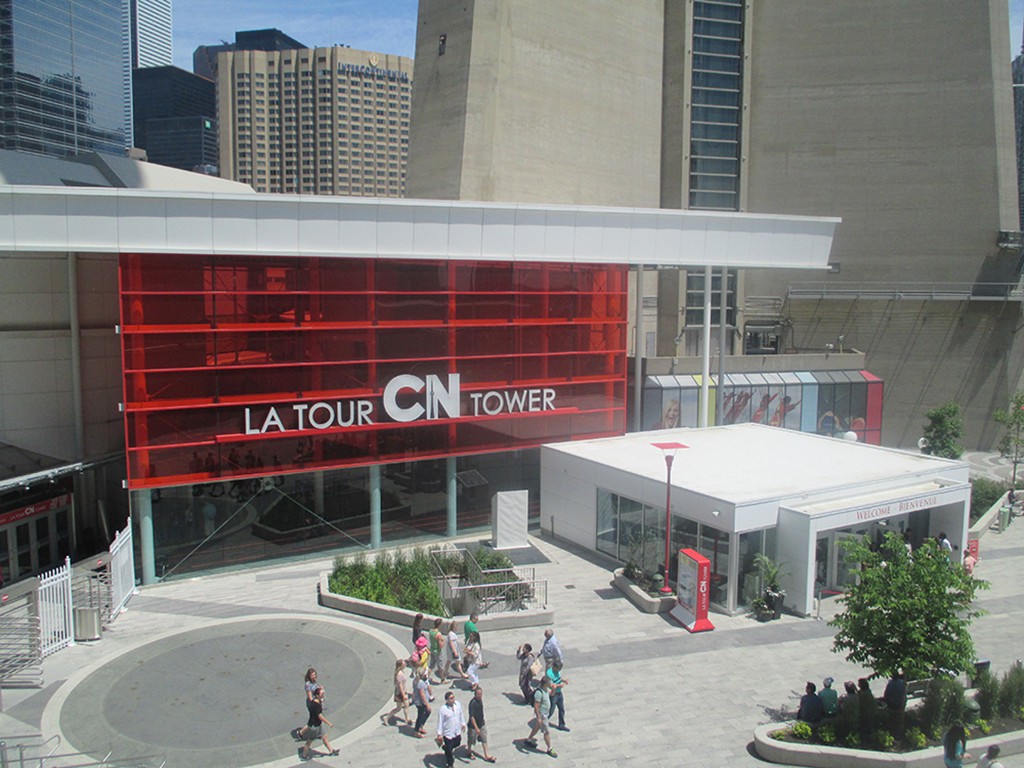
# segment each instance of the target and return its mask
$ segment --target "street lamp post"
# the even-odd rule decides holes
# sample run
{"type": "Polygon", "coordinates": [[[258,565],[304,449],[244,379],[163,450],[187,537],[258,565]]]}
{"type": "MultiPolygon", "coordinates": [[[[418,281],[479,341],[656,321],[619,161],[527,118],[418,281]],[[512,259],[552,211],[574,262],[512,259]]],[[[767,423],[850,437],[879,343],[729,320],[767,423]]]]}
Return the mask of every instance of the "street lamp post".
{"type": "Polygon", "coordinates": [[[670,453],[666,451],[664,456],[666,465],[666,472],[667,476],[666,485],[666,513],[665,536],[664,579],[663,585],[660,591],[664,594],[670,594],[672,591],[669,581],[670,568],[671,514],[671,475],[674,458],[674,451],[670,453]]]}
{"type": "Polygon", "coordinates": [[[671,594],[672,590],[670,583],[671,530],[671,510],[672,468],[676,451],[681,448],[688,447],[678,442],[653,443],[652,445],[663,451],[666,465],[666,503],[665,536],[664,577],[664,582],[660,592],[664,594],[671,594]]]}

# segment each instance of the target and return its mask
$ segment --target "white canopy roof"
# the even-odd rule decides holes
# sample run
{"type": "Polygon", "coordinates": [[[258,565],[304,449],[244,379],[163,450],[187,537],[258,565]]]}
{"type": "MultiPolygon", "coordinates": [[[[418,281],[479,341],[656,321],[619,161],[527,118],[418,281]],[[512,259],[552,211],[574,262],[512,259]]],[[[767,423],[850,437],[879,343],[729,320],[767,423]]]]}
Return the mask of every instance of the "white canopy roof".
{"type": "Polygon", "coordinates": [[[826,269],[837,218],[690,211],[284,195],[74,187],[0,186],[0,249],[12,251],[66,251],[202,253],[253,255],[574,262],[701,267],[705,266],[826,269]]]}
{"type": "Polygon", "coordinates": [[[764,502],[782,502],[809,515],[826,514],[870,498],[880,500],[904,495],[901,490],[933,488],[942,477],[958,484],[968,480],[967,463],[759,424],[741,424],[695,429],[677,429],[633,433],[620,437],[548,445],[544,448],[604,465],[664,486],[666,475],[664,452],[653,444],[678,442],[688,447],[676,451],[672,474],[673,488],[708,497],[736,507],[764,502]]]}

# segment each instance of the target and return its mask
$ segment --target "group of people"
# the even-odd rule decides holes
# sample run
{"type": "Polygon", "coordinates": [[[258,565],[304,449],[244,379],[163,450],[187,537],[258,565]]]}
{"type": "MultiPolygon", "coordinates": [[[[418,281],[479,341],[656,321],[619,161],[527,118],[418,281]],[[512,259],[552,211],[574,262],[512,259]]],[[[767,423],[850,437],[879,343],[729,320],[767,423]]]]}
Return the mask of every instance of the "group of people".
{"type": "Polygon", "coordinates": [[[310,760],[312,756],[311,746],[314,741],[321,739],[330,757],[339,755],[339,750],[332,748],[323,727],[334,727],[332,723],[323,715],[323,708],[325,696],[324,688],[318,682],[316,669],[311,667],[307,671],[304,679],[305,683],[306,705],[308,713],[308,717],[306,725],[293,729],[292,735],[295,740],[304,742],[301,754],[302,760],[310,760]]]}
{"type": "MultiPolygon", "coordinates": [[[[460,679],[466,681],[472,696],[465,711],[451,688],[444,693],[444,701],[438,711],[435,741],[444,751],[447,767],[452,768],[456,751],[462,744],[463,735],[467,736],[467,758],[474,759],[478,756],[487,762],[497,762],[489,751],[483,689],[479,679],[479,670],[487,666],[477,626],[478,616],[473,613],[463,625],[464,633],[460,641],[456,622],[435,619],[428,631],[423,614],[416,614],[412,630],[412,652],[408,658],[396,661],[394,676],[394,708],[380,717],[385,725],[395,724],[399,711],[403,714],[404,724],[412,727],[417,738],[427,737],[426,723],[432,713],[431,703],[434,699],[432,686],[451,682],[452,689],[460,679]],[[418,710],[414,723],[409,716],[410,702],[418,710]],[[413,680],[411,694],[407,688],[409,670],[413,680]]],[[[534,712],[530,732],[523,744],[537,750],[536,734],[542,733],[548,755],[558,757],[551,744],[549,720],[557,709],[559,730],[566,731],[563,687],[569,682],[561,675],[563,658],[561,646],[553,631],[548,629],[539,653],[534,653],[530,644],[522,644],[516,652],[521,664],[520,685],[526,704],[532,705],[534,712]]]]}
{"type": "Polygon", "coordinates": [[[820,692],[813,682],[808,681],[797,712],[797,719],[813,724],[838,715],[843,707],[849,702],[856,701],[858,708],[866,714],[882,707],[893,712],[902,712],[906,709],[907,695],[907,684],[903,671],[898,671],[889,679],[881,699],[875,698],[867,678],[860,678],[855,685],[853,681],[847,681],[844,685],[845,692],[842,696],[832,687],[835,680],[831,677],[825,677],[820,692]]]}
{"type": "Polygon", "coordinates": [[[549,721],[557,709],[558,715],[558,729],[566,732],[570,730],[565,721],[564,688],[568,681],[562,676],[563,662],[563,653],[557,637],[552,630],[547,629],[539,653],[535,653],[530,643],[525,643],[517,649],[517,658],[520,662],[519,685],[526,705],[532,705],[534,713],[530,734],[523,742],[532,749],[539,747],[535,738],[539,732],[543,736],[547,754],[554,757],[558,756],[552,747],[549,721]]]}
{"type": "Polygon", "coordinates": [[[432,711],[431,703],[434,699],[432,685],[459,680],[468,681],[473,697],[468,706],[468,721],[452,689],[446,692],[439,712],[435,740],[444,750],[448,768],[454,764],[454,750],[461,745],[462,734],[468,731],[468,757],[475,760],[475,747],[479,744],[482,758],[488,762],[496,762],[489,752],[484,708],[483,689],[479,681],[479,670],[488,665],[483,660],[482,645],[476,623],[479,617],[474,612],[464,624],[464,635],[460,643],[457,622],[451,620],[446,627],[443,619],[436,618],[428,631],[424,627],[424,615],[416,614],[412,629],[412,652],[408,658],[396,660],[394,680],[394,709],[382,716],[382,722],[392,725],[399,710],[403,711],[405,724],[412,726],[417,737],[424,738],[427,733],[425,726],[432,711]],[[408,718],[410,698],[417,711],[415,723],[408,718]],[[413,679],[411,695],[407,690],[406,670],[411,670],[413,679]]]}

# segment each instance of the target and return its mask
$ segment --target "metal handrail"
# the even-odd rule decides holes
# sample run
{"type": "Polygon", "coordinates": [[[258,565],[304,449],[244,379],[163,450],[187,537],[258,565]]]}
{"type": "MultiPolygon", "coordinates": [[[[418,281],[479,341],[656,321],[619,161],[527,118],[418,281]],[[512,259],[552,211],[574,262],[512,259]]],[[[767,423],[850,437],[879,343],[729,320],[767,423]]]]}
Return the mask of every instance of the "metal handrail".
{"type": "Polygon", "coordinates": [[[787,290],[787,299],[835,299],[930,300],[981,301],[1021,301],[1024,297],[1019,283],[1005,282],[917,282],[898,284],[890,282],[875,282],[810,281],[790,283],[787,290]]]}

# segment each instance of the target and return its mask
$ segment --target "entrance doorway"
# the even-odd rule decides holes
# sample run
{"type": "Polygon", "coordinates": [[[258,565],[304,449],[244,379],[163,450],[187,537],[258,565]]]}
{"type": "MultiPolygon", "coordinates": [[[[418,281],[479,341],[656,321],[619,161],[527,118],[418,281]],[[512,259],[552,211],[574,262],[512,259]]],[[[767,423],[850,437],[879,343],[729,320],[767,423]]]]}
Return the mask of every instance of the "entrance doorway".
{"type": "Polygon", "coordinates": [[[819,534],[816,542],[815,575],[816,586],[824,590],[844,591],[849,586],[856,583],[857,570],[846,561],[844,541],[861,538],[869,533],[869,529],[865,529],[832,531],[819,534]]]}

